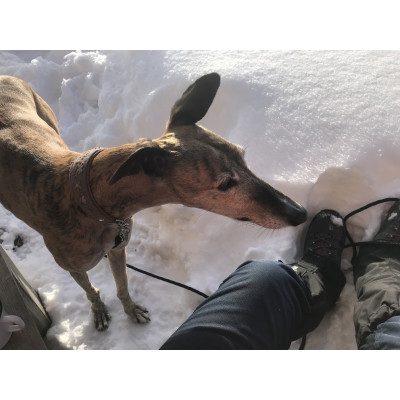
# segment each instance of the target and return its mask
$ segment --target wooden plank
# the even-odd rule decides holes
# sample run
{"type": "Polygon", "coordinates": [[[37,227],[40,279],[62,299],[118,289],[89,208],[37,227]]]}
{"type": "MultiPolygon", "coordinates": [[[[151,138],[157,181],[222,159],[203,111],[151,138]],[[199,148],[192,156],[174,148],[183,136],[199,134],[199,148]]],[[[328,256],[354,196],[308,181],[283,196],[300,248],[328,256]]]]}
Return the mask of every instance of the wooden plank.
{"type": "Polygon", "coordinates": [[[23,330],[13,333],[8,343],[3,349],[26,349],[24,350],[36,349],[45,350],[46,346],[42,338],[51,324],[51,320],[41,304],[39,296],[22,275],[0,244],[0,297],[4,310],[11,315],[16,315],[23,319],[25,326],[23,330]]]}
{"type": "Polygon", "coordinates": [[[42,304],[38,293],[31,286],[23,276],[12,261],[0,244],[0,257],[2,257],[13,276],[20,291],[22,297],[27,307],[31,313],[36,324],[42,336],[44,336],[51,325],[51,320],[49,316],[44,308],[42,304]]]}

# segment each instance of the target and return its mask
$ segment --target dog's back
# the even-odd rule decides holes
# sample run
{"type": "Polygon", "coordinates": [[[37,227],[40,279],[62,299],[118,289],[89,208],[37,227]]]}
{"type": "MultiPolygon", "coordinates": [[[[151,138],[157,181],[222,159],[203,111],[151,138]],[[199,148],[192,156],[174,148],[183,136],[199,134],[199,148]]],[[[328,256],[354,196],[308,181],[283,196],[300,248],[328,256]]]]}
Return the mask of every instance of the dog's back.
{"type": "Polygon", "coordinates": [[[47,173],[55,170],[63,158],[68,157],[70,151],[59,135],[58,127],[55,115],[48,105],[23,81],[17,78],[8,76],[0,76],[0,174],[1,178],[0,193],[0,202],[17,216],[26,221],[32,221],[32,216],[37,212],[35,204],[44,201],[36,189],[38,183],[46,179],[47,173]]]}
{"type": "MultiPolygon", "coordinates": [[[[56,118],[53,112],[46,102],[29,87],[23,80],[9,76],[0,76],[0,117],[3,129],[11,124],[17,124],[27,120],[32,122],[35,117],[43,121],[54,131],[58,133],[58,126],[56,118]]],[[[40,124],[40,121],[36,121],[40,124]]]]}

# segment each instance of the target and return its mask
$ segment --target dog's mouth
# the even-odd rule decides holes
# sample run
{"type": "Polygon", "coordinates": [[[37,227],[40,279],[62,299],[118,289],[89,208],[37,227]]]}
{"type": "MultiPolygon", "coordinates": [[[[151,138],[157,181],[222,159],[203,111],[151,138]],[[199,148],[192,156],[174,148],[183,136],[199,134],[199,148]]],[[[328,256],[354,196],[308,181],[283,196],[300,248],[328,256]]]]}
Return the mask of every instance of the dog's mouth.
{"type": "Polygon", "coordinates": [[[253,221],[249,218],[245,217],[240,217],[242,218],[237,218],[238,221],[248,222],[252,222],[253,221]]]}
{"type": "Polygon", "coordinates": [[[279,229],[290,226],[296,226],[304,222],[306,218],[306,212],[300,213],[294,217],[286,220],[282,218],[271,216],[266,215],[264,220],[259,220],[258,218],[240,217],[235,218],[235,220],[242,222],[254,223],[255,224],[264,227],[268,229],[279,229]]]}

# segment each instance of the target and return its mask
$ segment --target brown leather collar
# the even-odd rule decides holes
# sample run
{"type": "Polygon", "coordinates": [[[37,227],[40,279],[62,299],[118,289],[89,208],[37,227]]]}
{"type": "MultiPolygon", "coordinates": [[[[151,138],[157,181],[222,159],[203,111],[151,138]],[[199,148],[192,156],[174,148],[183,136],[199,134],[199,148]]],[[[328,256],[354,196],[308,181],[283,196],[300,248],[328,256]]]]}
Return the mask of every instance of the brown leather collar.
{"type": "Polygon", "coordinates": [[[127,239],[129,235],[131,226],[131,217],[124,220],[122,220],[115,218],[109,214],[98,204],[93,195],[90,185],[89,177],[90,175],[90,170],[93,160],[98,154],[104,150],[103,148],[94,148],[81,154],[75,159],[70,168],[69,174],[69,178],[72,200],[75,205],[81,208],[86,215],[102,223],[114,223],[118,225],[120,242],[121,243],[127,239]]]}
{"type": "Polygon", "coordinates": [[[96,148],[87,151],[78,156],[71,165],[69,176],[72,199],[75,205],[79,206],[86,215],[101,222],[112,223],[117,220],[103,210],[94,198],[89,182],[90,170],[93,160],[104,149],[100,148],[96,148]]]}
{"type": "Polygon", "coordinates": [[[93,195],[90,185],[89,176],[90,178],[90,168],[95,157],[105,149],[101,148],[94,148],[83,153],[76,158],[70,167],[69,178],[72,200],[75,205],[80,207],[86,215],[102,223],[112,223],[118,225],[119,231],[115,241],[115,247],[125,242],[129,237],[132,222],[130,217],[124,220],[121,220],[113,217],[109,214],[98,204],[93,195]]]}

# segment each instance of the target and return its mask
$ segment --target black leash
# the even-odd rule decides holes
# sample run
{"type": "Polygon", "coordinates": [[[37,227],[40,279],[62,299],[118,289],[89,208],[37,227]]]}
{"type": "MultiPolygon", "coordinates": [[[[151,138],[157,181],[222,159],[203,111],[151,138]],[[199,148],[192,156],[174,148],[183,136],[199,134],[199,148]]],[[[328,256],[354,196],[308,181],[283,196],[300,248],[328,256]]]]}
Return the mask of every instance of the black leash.
{"type": "MultiPolygon", "coordinates": [[[[344,248],[352,247],[353,254],[351,259],[351,263],[353,263],[357,255],[357,247],[370,245],[376,243],[372,241],[355,242],[348,231],[346,223],[349,218],[374,206],[387,202],[394,202],[400,200],[399,198],[388,197],[390,198],[385,198],[366,204],[366,205],[355,210],[346,215],[343,219],[343,225],[346,236],[350,244],[345,245],[344,248]]],[[[298,350],[304,350],[306,343],[306,334],[302,339],[301,343],[298,350]]]]}
{"type": "Polygon", "coordinates": [[[372,241],[354,242],[352,238],[347,229],[346,223],[348,219],[357,214],[367,209],[379,204],[387,202],[394,202],[400,200],[399,198],[389,197],[391,198],[385,198],[369,203],[366,205],[347,214],[343,219],[343,224],[346,236],[349,241],[349,244],[345,245],[344,248],[352,247],[353,254],[351,261],[352,264],[357,255],[357,246],[362,246],[369,245],[375,242],[372,241]]]}
{"type": "MultiPolygon", "coordinates": [[[[205,298],[208,298],[209,296],[202,292],[196,289],[178,282],[169,279],[149,272],[136,267],[129,264],[126,264],[127,268],[129,268],[136,271],[149,276],[156,279],[160,280],[191,291],[205,298]]],[[[104,257],[104,258],[108,258],[107,253],[104,257]]]]}
{"type": "Polygon", "coordinates": [[[131,269],[141,273],[160,280],[188,290],[193,292],[205,298],[208,298],[209,296],[198,290],[191,287],[175,281],[157,275],[143,270],[128,264],[127,263],[127,267],[131,269]]]}

